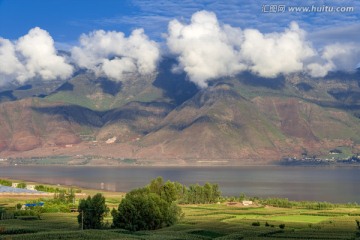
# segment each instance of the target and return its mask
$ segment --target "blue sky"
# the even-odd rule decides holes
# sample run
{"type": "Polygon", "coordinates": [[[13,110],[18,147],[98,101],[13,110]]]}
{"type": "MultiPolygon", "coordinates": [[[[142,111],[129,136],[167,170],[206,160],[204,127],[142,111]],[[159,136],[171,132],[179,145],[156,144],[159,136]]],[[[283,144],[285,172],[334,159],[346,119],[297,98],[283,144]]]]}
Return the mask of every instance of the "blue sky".
{"type": "Polygon", "coordinates": [[[330,71],[353,71],[360,63],[360,0],[229,0],[223,1],[213,0],[34,0],[0,0],[0,85],[15,80],[22,83],[35,77],[47,80],[60,78],[66,79],[74,75],[74,65],[119,82],[129,73],[143,75],[156,72],[157,65],[163,56],[169,55],[177,59],[178,63],[175,67],[178,71],[185,71],[190,80],[205,88],[209,79],[230,76],[246,70],[263,77],[271,78],[283,74],[302,72],[314,77],[323,77],[330,71]],[[351,7],[353,11],[343,12],[323,12],[325,8],[351,7]],[[321,10],[291,12],[290,7],[319,9],[321,10]],[[67,50],[70,54],[66,57],[58,55],[57,50],[67,50]],[[283,7],[283,11],[277,11],[279,6],[283,7]]]}
{"type": "Polygon", "coordinates": [[[312,34],[315,42],[321,42],[336,38],[340,41],[358,41],[360,37],[360,1],[336,0],[279,0],[229,0],[225,1],[205,0],[198,1],[186,0],[180,1],[172,0],[43,0],[0,0],[0,36],[9,39],[16,39],[25,34],[32,28],[37,26],[48,31],[57,43],[75,44],[81,34],[99,29],[121,31],[128,35],[133,28],[144,28],[146,33],[153,39],[162,42],[162,34],[166,32],[168,22],[175,18],[187,22],[194,12],[201,10],[214,11],[221,22],[229,24],[235,27],[248,28],[256,28],[264,32],[282,31],[292,21],[298,22],[301,28],[312,34]],[[354,11],[350,13],[262,13],[263,4],[279,4],[289,6],[354,6],[354,11]]]}

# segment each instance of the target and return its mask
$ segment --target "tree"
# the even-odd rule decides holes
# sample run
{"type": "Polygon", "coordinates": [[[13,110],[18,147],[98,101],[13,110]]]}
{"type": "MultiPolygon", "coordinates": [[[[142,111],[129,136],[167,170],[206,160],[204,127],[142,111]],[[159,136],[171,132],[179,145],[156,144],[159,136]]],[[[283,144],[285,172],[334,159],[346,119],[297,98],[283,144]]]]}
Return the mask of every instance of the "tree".
{"type": "Polygon", "coordinates": [[[166,202],[170,203],[176,200],[177,200],[177,190],[175,185],[174,182],[167,181],[164,185],[161,186],[160,191],[160,197],[166,201],[166,202]]]}
{"type": "Polygon", "coordinates": [[[219,185],[217,184],[213,184],[212,187],[212,198],[211,202],[215,202],[218,201],[221,196],[221,191],[219,189],[219,185]]]}
{"type": "Polygon", "coordinates": [[[16,206],[16,210],[20,210],[21,209],[23,204],[19,203],[17,203],[16,206]]]}
{"type": "Polygon", "coordinates": [[[198,184],[196,184],[195,187],[195,203],[205,203],[203,193],[203,187],[198,184]]]}
{"type": "Polygon", "coordinates": [[[187,190],[185,185],[182,185],[182,184],[178,182],[174,182],[175,187],[176,191],[176,195],[177,193],[176,198],[178,200],[183,199],[185,195],[187,190]]]}
{"type": "MultiPolygon", "coordinates": [[[[168,202],[164,199],[171,199],[167,197],[162,198],[161,196],[151,191],[149,187],[145,188],[136,189],[128,193],[120,203],[117,212],[114,208],[112,212],[113,220],[113,226],[126,229],[131,231],[146,230],[154,230],[165,226],[169,226],[177,222],[181,215],[181,209],[173,202],[168,202]]],[[[166,194],[162,196],[168,196],[166,194]]]]}
{"type": "Polygon", "coordinates": [[[213,198],[212,193],[213,195],[213,191],[212,186],[211,184],[207,182],[206,184],[205,182],[204,189],[203,191],[205,196],[204,197],[205,203],[209,203],[212,202],[213,198]]]}
{"type": "Polygon", "coordinates": [[[239,202],[241,202],[245,200],[246,199],[246,195],[243,193],[241,193],[239,197],[239,202]]]}
{"type": "Polygon", "coordinates": [[[217,201],[218,201],[221,196],[221,192],[219,190],[219,186],[216,184],[214,184],[207,183],[203,186],[201,186],[197,184],[193,185],[190,185],[188,189],[186,191],[185,195],[182,200],[183,202],[188,203],[213,203],[217,201]]]}
{"type": "Polygon", "coordinates": [[[65,199],[66,197],[66,202],[69,203],[75,203],[75,194],[73,188],[70,188],[69,192],[66,194],[65,199]]]}
{"type": "Polygon", "coordinates": [[[160,193],[161,189],[164,184],[163,178],[160,176],[155,179],[151,180],[150,185],[149,183],[148,187],[150,191],[150,192],[154,193],[158,195],[160,195],[160,193]]]}
{"type": "Polygon", "coordinates": [[[103,226],[103,222],[104,216],[108,213],[109,209],[107,207],[105,203],[105,198],[101,195],[103,194],[98,193],[91,198],[89,195],[87,199],[82,199],[79,204],[78,210],[79,212],[78,218],[78,222],[83,228],[84,229],[98,229],[102,227],[103,226]]]}
{"type": "Polygon", "coordinates": [[[58,202],[60,202],[65,203],[66,201],[66,199],[65,192],[61,192],[58,194],[54,195],[54,199],[58,200],[58,202]]]}
{"type": "Polygon", "coordinates": [[[12,186],[12,182],[7,180],[1,179],[0,180],[0,185],[7,186],[12,186]]]}
{"type": "Polygon", "coordinates": [[[188,190],[187,193],[187,203],[196,203],[196,192],[195,185],[190,185],[188,190]]]}
{"type": "Polygon", "coordinates": [[[22,182],[20,183],[18,183],[16,187],[18,188],[25,189],[27,185],[25,184],[27,183],[22,182]]]}

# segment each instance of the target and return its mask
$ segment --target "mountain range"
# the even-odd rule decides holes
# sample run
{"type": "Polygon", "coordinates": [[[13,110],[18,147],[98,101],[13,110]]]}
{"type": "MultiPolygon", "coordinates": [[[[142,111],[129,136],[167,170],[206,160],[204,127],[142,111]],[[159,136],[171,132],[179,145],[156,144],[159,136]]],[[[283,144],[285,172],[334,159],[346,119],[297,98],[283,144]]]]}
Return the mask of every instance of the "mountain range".
{"type": "Polygon", "coordinates": [[[107,164],[106,159],[133,159],[141,163],[164,165],[248,165],[271,164],[285,157],[320,156],[328,154],[330,150],[340,147],[349,149],[354,155],[360,151],[360,72],[348,73],[340,72],[330,73],[327,77],[314,79],[302,74],[296,74],[269,79],[255,76],[248,72],[235,76],[212,80],[207,88],[200,89],[187,79],[186,74],[175,74],[170,70],[175,60],[166,57],[160,64],[159,72],[145,76],[129,75],[119,82],[96,76],[92,73],[79,69],[73,77],[66,81],[59,80],[46,82],[34,79],[21,86],[13,83],[2,87],[0,94],[0,156],[7,158],[22,158],[56,156],[95,156],[102,161],[91,164],[107,164]]]}

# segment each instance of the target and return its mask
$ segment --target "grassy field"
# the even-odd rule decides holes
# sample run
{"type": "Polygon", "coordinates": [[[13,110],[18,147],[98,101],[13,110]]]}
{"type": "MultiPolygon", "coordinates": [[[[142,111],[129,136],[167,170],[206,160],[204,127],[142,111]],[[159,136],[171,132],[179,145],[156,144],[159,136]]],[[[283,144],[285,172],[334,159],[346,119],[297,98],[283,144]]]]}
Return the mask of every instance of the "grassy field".
{"type": "MultiPolygon", "coordinates": [[[[360,235],[355,220],[360,220],[360,208],[347,205],[337,205],[333,208],[318,210],[295,207],[291,208],[283,208],[257,205],[245,207],[238,203],[229,203],[225,202],[217,204],[181,205],[184,216],[180,222],[173,226],[154,231],[131,232],[120,229],[111,229],[112,218],[110,214],[104,220],[106,228],[102,230],[81,230],[77,222],[77,213],[63,213],[59,212],[43,213],[40,220],[24,220],[18,219],[0,220],[0,239],[94,239],[197,239],[217,239],[221,240],[230,239],[318,239],[360,239],[360,235]]],[[[32,200],[30,196],[8,197],[0,197],[0,206],[7,208],[12,208],[18,203],[25,203],[32,200]]],[[[106,203],[110,209],[117,208],[125,193],[100,191],[106,197],[106,203]]],[[[88,195],[94,195],[100,190],[80,189],[84,195],[77,197],[76,202],[88,195]]],[[[50,187],[69,188],[68,186],[45,185],[50,187]]]]}
{"type": "MultiPolygon", "coordinates": [[[[357,230],[355,220],[360,218],[360,209],[354,208],[341,208],[326,210],[289,209],[269,207],[236,207],[223,204],[211,204],[206,205],[183,205],[184,218],[174,226],[154,231],[129,232],[121,229],[87,230],[80,230],[76,220],[77,213],[43,213],[40,220],[25,221],[16,219],[0,221],[0,239],[122,239],[325,239],[355,239],[357,230]],[[285,224],[284,230],[280,228],[279,224],[285,224]],[[261,226],[252,226],[256,222],[261,226]]],[[[111,223],[111,218],[107,217],[104,221],[111,223]]],[[[119,202],[112,199],[112,205],[119,202]]]]}
{"type": "MultiPolygon", "coordinates": [[[[42,185],[46,187],[57,188],[60,190],[65,190],[69,191],[72,187],[74,190],[81,190],[81,193],[77,194],[75,204],[78,204],[80,200],[85,198],[88,196],[92,196],[99,192],[103,194],[106,199],[106,203],[109,208],[117,208],[121,200],[126,194],[122,192],[117,192],[107,191],[101,190],[101,191],[93,189],[82,188],[74,186],[56,185],[45,184],[36,182],[31,182],[27,181],[26,184],[29,185],[42,185]]],[[[0,195],[0,207],[2,206],[6,208],[10,208],[15,206],[15,204],[19,203],[23,204],[31,202],[40,198],[36,195],[33,196],[31,195],[15,195],[11,196],[7,195],[0,195]]],[[[25,181],[13,179],[9,179],[10,181],[15,182],[23,182],[25,181]]],[[[53,199],[52,195],[41,198],[44,199],[53,199]]],[[[1,221],[0,226],[1,228],[1,221]]]]}

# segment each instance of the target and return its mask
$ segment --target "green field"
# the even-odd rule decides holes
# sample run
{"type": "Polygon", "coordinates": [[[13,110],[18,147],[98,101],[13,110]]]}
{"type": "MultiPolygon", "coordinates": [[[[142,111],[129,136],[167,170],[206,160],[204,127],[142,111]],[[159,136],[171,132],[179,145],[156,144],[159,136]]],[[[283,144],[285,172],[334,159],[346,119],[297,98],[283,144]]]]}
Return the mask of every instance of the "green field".
{"type": "MultiPolygon", "coordinates": [[[[191,205],[181,205],[182,209],[185,214],[184,218],[177,224],[173,226],[154,231],[129,232],[121,229],[87,230],[80,230],[76,220],[77,213],[43,213],[40,220],[27,221],[16,219],[0,221],[0,239],[122,239],[325,239],[356,239],[356,219],[360,219],[360,208],[339,208],[328,210],[311,210],[294,208],[254,207],[240,207],[228,206],[223,202],[222,204],[191,205]],[[261,226],[251,226],[255,222],[259,222],[261,226]],[[286,224],[284,229],[279,228],[279,224],[286,224]]],[[[111,223],[111,218],[107,217],[105,221],[111,223]]],[[[111,199],[112,206],[116,199],[111,199]]]]}
{"type": "MultiPolygon", "coordinates": [[[[223,239],[315,239],[319,240],[332,239],[360,239],[360,230],[357,226],[356,220],[360,220],[360,207],[356,204],[336,204],[308,202],[302,204],[281,199],[255,200],[254,205],[246,207],[237,202],[229,202],[223,198],[221,203],[213,204],[192,204],[180,205],[184,214],[183,218],[175,225],[158,230],[131,232],[121,229],[111,229],[112,218],[110,214],[104,218],[105,227],[101,230],[81,230],[77,221],[77,213],[55,212],[60,210],[42,213],[39,219],[14,219],[0,220],[0,239],[85,239],[191,239],[223,239]],[[288,208],[269,206],[275,203],[287,205],[288,208]]],[[[20,196],[0,196],[0,208],[14,210],[15,205],[40,200],[22,195],[20,196]]],[[[102,193],[106,199],[106,204],[110,209],[117,208],[125,193],[103,191],[102,193]]],[[[76,197],[76,206],[80,199],[90,195],[95,195],[99,190],[80,189],[83,194],[76,197]]],[[[48,187],[56,187],[65,190],[69,187],[62,186],[44,185],[48,187]]],[[[52,197],[48,197],[49,205],[52,197]]],[[[42,199],[47,205],[47,199],[42,199]]]]}

